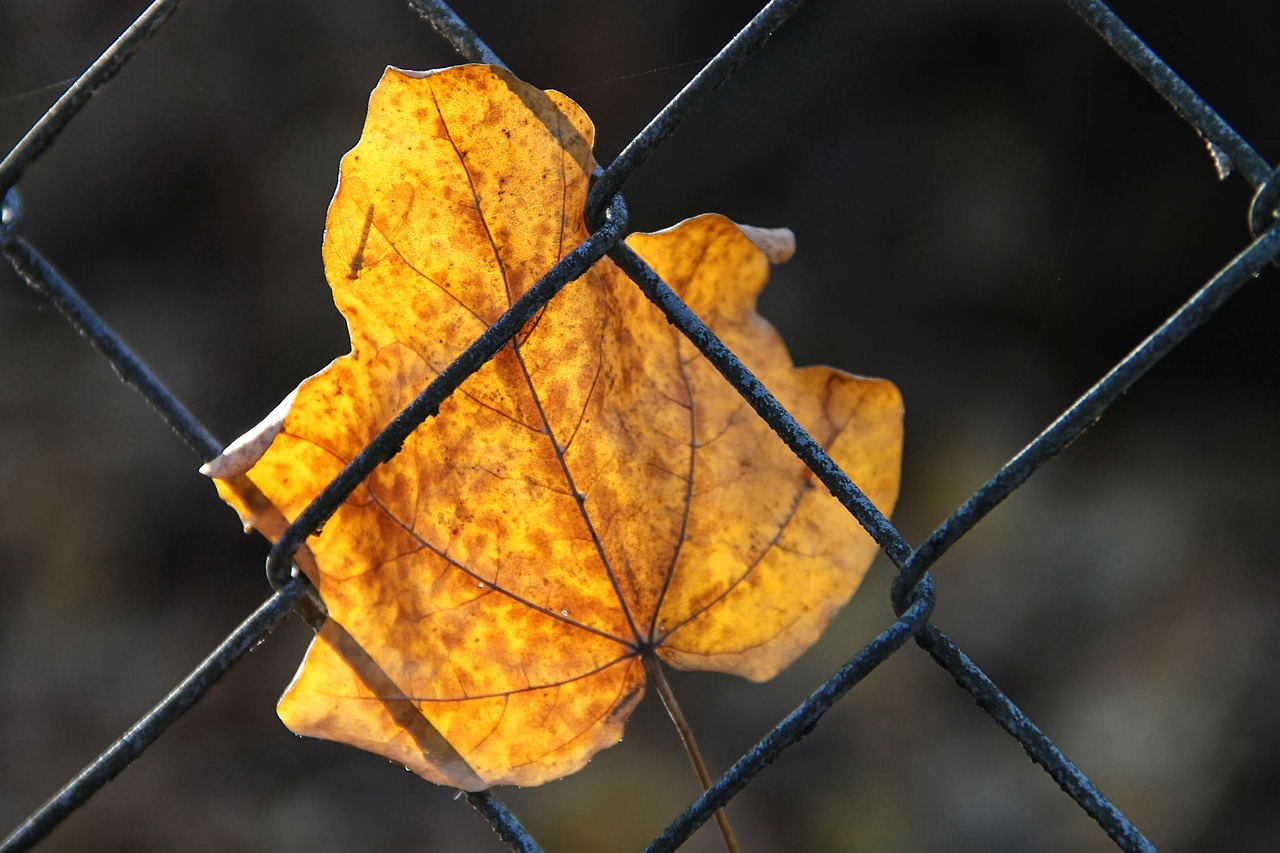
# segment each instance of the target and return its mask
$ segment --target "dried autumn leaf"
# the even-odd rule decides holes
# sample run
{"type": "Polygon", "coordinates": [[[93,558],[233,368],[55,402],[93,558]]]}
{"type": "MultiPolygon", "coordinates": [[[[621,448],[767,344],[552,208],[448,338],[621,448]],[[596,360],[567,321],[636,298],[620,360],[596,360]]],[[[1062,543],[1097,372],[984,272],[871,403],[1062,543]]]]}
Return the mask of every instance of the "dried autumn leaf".
{"type": "MultiPolygon", "coordinates": [[[[603,261],[569,286],[407,440],[400,455],[377,469],[297,556],[330,611],[278,711],[297,733],[347,742],[398,761],[430,780],[474,791],[495,784],[534,785],[572,772],[617,740],[646,683],[644,660],[654,655],[672,666],[769,679],[809,647],[857,587],[876,549],[866,534],[719,375],[611,262],[603,261]]],[[[273,538],[436,375],[587,233],[582,213],[591,170],[592,125],[576,104],[557,92],[542,92],[488,66],[463,66],[420,75],[389,69],[372,96],[364,136],[344,159],[323,245],[326,272],[351,334],[353,351],[306,381],[267,420],[206,469],[246,523],[273,538]]],[[[627,241],[676,290],[886,512],[897,498],[902,405],[895,386],[825,368],[794,369],[780,337],[753,309],[770,264],[791,252],[790,232],[740,228],[720,216],[703,216],[660,233],[634,235],[627,241]]]]}

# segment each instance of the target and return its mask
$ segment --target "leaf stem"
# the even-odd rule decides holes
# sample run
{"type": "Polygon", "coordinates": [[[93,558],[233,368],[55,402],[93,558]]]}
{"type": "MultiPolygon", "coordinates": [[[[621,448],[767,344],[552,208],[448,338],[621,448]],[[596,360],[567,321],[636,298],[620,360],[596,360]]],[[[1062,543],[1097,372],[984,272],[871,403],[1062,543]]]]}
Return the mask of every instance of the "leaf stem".
{"type": "MultiPolygon", "coordinates": [[[[647,676],[656,689],[670,717],[675,725],[704,791],[710,787],[712,782],[691,729],[681,710],[661,664],[656,655],[651,652],[641,655],[647,676]]],[[[742,853],[738,844],[730,826],[726,812],[723,808],[716,810],[715,816],[729,853],[742,853]]]]}

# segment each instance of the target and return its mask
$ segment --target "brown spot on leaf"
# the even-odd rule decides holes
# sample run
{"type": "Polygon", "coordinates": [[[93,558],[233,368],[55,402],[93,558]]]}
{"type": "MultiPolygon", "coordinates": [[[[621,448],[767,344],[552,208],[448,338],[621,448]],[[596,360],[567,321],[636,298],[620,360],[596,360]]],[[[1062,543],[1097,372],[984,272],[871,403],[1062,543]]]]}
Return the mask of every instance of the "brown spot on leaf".
{"type": "MultiPolygon", "coordinates": [[[[278,710],[292,730],[376,751],[436,782],[473,790],[496,784],[534,785],[579,769],[598,751],[616,742],[646,683],[641,657],[653,652],[670,665],[769,679],[809,647],[858,585],[876,549],[872,541],[720,376],[610,262],[602,261],[555,298],[406,440],[400,454],[377,469],[298,556],[331,613],[278,710]]],[[[530,88],[500,69],[471,65],[416,75],[389,69],[371,98],[365,134],[345,159],[326,225],[323,258],[336,303],[349,322],[353,352],[306,381],[268,422],[207,467],[222,495],[252,525],[274,538],[401,409],[561,257],[589,235],[581,216],[592,169],[590,120],[566,96],[530,88]]],[[[902,403],[893,385],[824,368],[794,369],[781,338],[753,309],[770,263],[790,251],[784,232],[741,228],[720,216],[706,216],[627,241],[728,344],[886,513],[897,499],[902,403]]]]}

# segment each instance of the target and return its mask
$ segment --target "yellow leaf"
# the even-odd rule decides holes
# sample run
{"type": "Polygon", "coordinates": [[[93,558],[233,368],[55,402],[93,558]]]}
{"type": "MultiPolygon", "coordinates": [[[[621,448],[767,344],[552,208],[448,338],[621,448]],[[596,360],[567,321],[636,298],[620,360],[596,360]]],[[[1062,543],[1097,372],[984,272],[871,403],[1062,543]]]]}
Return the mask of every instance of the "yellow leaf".
{"type": "MultiPolygon", "coordinates": [[[[570,284],[407,440],[400,455],[375,470],[297,556],[331,614],[278,707],[294,732],[351,743],[401,763],[430,780],[474,791],[495,784],[533,785],[573,772],[621,737],[623,724],[645,690],[645,659],[654,655],[672,666],[769,679],[809,647],[856,588],[876,550],[868,536],[696,350],[607,259],[570,284]]],[[[323,245],[326,273],[351,333],[352,352],[304,382],[274,413],[207,468],[246,523],[273,538],[431,380],[588,233],[581,214],[592,169],[590,121],[565,95],[533,89],[496,67],[464,66],[422,74],[389,69],[372,96],[364,136],[344,159],[323,245]]],[[[634,234],[627,242],[684,298],[886,513],[897,498],[901,441],[901,401],[895,386],[825,368],[794,369],[780,336],[753,310],[770,262],[791,255],[790,232],[741,228],[720,216],[702,216],[656,234],[634,234]]]]}

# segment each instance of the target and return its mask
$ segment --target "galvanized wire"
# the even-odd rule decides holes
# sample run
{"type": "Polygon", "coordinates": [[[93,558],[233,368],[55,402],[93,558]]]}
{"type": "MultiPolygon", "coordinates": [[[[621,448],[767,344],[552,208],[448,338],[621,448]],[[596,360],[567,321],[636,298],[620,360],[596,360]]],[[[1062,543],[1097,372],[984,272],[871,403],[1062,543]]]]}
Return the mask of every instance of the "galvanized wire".
{"type": "MultiPolygon", "coordinates": [[[[916,550],[716,336],[621,239],[628,220],[620,189],[647,157],[797,9],[799,0],[773,0],[717,54],[594,180],[586,213],[594,233],[562,260],[392,421],[285,531],[268,558],[268,578],[278,591],[240,626],[166,698],[14,832],[0,850],[27,850],[129,763],[195,703],[251,647],[295,609],[316,626],[324,615],[309,583],[292,572],[292,553],[332,514],[375,467],[395,455],[415,427],[438,412],[441,401],[493,356],[548,299],[606,254],[625,271],[862,524],[900,570],[891,596],[898,620],[854,656],[804,702],[763,737],[646,849],[672,850],[812,728],[843,695],[913,638],[1123,850],[1151,851],[1151,843],[953,641],[929,621],[935,594],[928,572],[938,559],[995,507],[1098,419],[1117,398],[1280,254],[1277,172],[1104,4],[1090,0],[1065,0],[1258,190],[1248,217],[1255,240],[971,497],[916,550]]],[[[18,233],[22,223],[17,192],[9,190],[94,92],[121,67],[174,10],[175,0],[157,0],[81,77],[0,164],[0,190],[5,190],[0,226],[0,248],[27,283],[56,306],[203,460],[218,455],[220,444],[53,268],[18,233]]],[[[500,58],[446,4],[437,0],[409,0],[410,5],[468,60],[502,65],[500,58]]],[[[490,791],[466,797],[513,850],[541,850],[516,817],[490,791]]]]}

